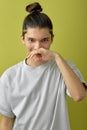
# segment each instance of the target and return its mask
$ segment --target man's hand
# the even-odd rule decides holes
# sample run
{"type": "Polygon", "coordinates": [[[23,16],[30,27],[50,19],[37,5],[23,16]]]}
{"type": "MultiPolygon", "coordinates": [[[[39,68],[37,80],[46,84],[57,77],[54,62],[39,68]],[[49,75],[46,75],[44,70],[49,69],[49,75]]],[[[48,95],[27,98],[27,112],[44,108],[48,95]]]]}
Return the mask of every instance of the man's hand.
{"type": "Polygon", "coordinates": [[[42,59],[43,61],[47,61],[53,59],[55,59],[55,55],[56,53],[47,49],[41,48],[40,49],[34,50],[29,54],[27,58],[31,58],[35,56],[35,55],[42,59]]]}

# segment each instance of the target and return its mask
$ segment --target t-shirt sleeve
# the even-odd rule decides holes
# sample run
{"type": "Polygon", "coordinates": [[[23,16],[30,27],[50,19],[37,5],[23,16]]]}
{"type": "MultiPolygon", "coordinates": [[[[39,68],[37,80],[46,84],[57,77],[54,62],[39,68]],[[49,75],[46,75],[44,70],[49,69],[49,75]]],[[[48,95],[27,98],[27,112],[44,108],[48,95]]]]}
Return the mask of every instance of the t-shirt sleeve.
{"type": "Polygon", "coordinates": [[[6,79],[6,75],[3,80],[3,78],[0,79],[0,114],[6,116],[10,118],[13,118],[14,116],[14,115],[11,109],[11,105],[9,99],[9,93],[8,82],[7,84],[5,77],[6,79]]]}
{"type": "MultiPolygon", "coordinates": [[[[68,61],[67,62],[68,66],[69,65],[79,78],[82,83],[86,86],[87,86],[87,84],[84,79],[80,71],[72,62],[68,61]]],[[[66,90],[66,94],[70,96],[71,96],[67,88],[66,90]]]]}

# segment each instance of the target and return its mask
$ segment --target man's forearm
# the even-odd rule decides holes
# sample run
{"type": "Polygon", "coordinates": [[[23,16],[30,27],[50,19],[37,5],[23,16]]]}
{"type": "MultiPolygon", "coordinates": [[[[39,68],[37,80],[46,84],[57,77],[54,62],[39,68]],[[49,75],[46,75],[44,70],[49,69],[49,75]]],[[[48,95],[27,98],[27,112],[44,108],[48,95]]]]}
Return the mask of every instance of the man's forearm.
{"type": "Polygon", "coordinates": [[[14,119],[13,118],[11,119],[4,116],[2,116],[2,119],[0,125],[0,130],[12,130],[13,129],[14,119]]]}
{"type": "Polygon", "coordinates": [[[74,100],[78,101],[82,99],[83,97],[84,99],[85,93],[85,89],[79,78],[77,76],[73,71],[62,57],[58,54],[56,54],[56,58],[55,59],[58,66],[62,74],[66,85],[68,89],[71,94],[71,96],[72,96],[74,100]]]}
{"type": "Polygon", "coordinates": [[[7,125],[8,126],[0,124],[0,130],[12,130],[12,127],[11,127],[7,125]]]}

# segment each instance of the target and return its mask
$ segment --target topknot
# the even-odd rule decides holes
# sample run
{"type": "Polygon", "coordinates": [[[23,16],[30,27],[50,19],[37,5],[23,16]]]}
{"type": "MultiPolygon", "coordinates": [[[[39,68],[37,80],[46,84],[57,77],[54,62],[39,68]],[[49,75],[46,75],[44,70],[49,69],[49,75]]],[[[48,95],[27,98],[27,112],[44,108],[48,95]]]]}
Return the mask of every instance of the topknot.
{"type": "Polygon", "coordinates": [[[35,3],[32,3],[26,6],[26,11],[30,13],[37,12],[41,12],[42,10],[41,5],[37,2],[33,2],[35,3]]]}

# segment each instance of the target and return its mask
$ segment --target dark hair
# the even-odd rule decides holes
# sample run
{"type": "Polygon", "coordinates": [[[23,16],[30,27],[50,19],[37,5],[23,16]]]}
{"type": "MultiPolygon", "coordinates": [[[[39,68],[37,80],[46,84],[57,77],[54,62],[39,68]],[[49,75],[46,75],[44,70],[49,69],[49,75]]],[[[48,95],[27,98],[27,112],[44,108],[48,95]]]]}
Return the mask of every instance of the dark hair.
{"type": "Polygon", "coordinates": [[[53,27],[52,23],[50,19],[45,13],[40,13],[42,12],[42,8],[40,4],[37,2],[33,2],[35,3],[32,3],[26,6],[26,11],[30,13],[30,14],[26,16],[23,23],[22,32],[22,36],[24,36],[26,32],[28,27],[32,27],[31,28],[36,27],[45,28],[43,27],[48,28],[49,28],[49,30],[52,36],[53,36],[53,30],[52,32],[53,27]]]}

